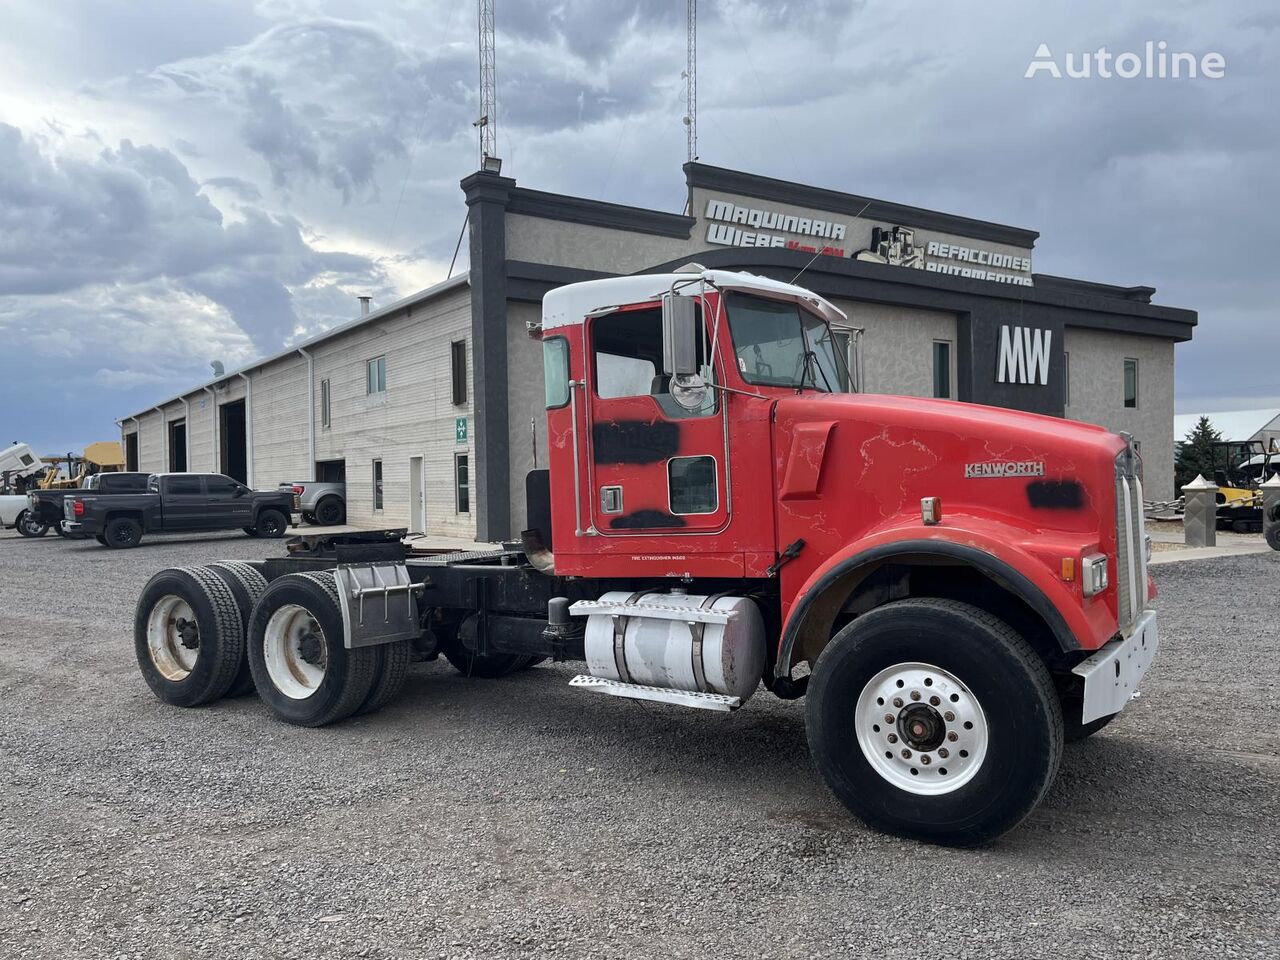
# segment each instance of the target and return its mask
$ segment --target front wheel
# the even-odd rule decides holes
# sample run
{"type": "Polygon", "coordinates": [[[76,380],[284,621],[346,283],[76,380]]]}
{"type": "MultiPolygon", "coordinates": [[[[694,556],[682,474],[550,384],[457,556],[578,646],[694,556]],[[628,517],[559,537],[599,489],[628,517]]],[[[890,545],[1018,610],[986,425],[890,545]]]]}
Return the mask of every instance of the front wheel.
{"type": "Polygon", "coordinates": [[[1265,539],[1269,546],[1275,550],[1280,551],[1280,520],[1271,525],[1266,532],[1265,539]]]}
{"type": "Polygon", "coordinates": [[[49,524],[41,522],[37,516],[32,514],[28,511],[24,510],[17,518],[15,522],[15,528],[20,535],[27,538],[37,538],[45,536],[49,529],[49,524]]]}
{"type": "Polygon", "coordinates": [[[1058,697],[1046,667],[1029,645],[1001,620],[977,608],[950,599],[914,598],[888,604],[857,618],[834,637],[816,661],[807,697],[806,726],[814,763],[837,798],[868,824],[884,831],[947,845],[970,846],[991,841],[1019,824],[1043,798],[1056,775],[1062,754],[1063,726],[1058,697]]]}

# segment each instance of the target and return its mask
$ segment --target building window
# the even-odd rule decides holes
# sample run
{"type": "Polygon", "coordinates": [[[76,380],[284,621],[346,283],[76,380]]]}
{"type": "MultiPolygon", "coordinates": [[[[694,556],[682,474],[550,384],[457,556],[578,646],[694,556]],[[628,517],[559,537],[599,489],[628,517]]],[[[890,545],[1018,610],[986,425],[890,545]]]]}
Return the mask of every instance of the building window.
{"type": "Polygon", "coordinates": [[[320,385],[320,408],[321,426],[326,429],[331,426],[331,406],[330,379],[323,379],[320,385]]]}
{"type": "Polygon", "coordinates": [[[367,361],[367,394],[371,395],[384,393],[386,389],[386,357],[378,357],[367,361]]]}
{"type": "Polygon", "coordinates": [[[372,475],[373,509],[376,511],[382,510],[384,502],[383,467],[383,461],[379,459],[372,460],[372,475]]]}
{"type": "Polygon", "coordinates": [[[669,496],[671,513],[676,515],[703,514],[715,513],[718,508],[718,497],[715,459],[711,456],[673,457],[668,463],[669,496]]]}
{"type": "Polygon", "coordinates": [[[465,514],[470,512],[469,482],[469,456],[465,454],[455,454],[455,473],[456,509],[459,514],[465,514]]]}
{"type": "Polygon", "coordinates": [[[933,344],[933,397],[938,398],[952,399],[951,384],[951,341],[935,340],[933,344]]]}
{"type": "Polygon", "coordinates": [[[464,340],[451,342],[452,404],[461,405],[466,403],[467,395],[466,344],[464,340]]]}
{"type": "Polygon", "coordinates": [[[1064,407],[1070,406],[1070,353],[1064,351],[1063,380],[1063,397],[1064,407]]]}
{"type": "Polygon", "coordinates": [[[1138,359],[1126,358],[1124,362],[1124,408],[1138,408],[1138,359]]]}

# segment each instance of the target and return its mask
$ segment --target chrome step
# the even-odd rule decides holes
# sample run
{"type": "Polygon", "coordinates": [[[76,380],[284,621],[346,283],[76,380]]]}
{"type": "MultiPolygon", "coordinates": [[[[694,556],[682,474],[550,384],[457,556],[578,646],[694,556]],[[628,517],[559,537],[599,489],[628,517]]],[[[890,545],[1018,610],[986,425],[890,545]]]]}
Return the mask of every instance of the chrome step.
{"type": "Polygon", "coordinates": [[[679,705],[694,708],[728,712],[736,709],[742,705],[741,698],[711,693],[692,692],[628,683],[585,675],[577,675],[570,682],[570,686],[620,697],[679,705]]]}

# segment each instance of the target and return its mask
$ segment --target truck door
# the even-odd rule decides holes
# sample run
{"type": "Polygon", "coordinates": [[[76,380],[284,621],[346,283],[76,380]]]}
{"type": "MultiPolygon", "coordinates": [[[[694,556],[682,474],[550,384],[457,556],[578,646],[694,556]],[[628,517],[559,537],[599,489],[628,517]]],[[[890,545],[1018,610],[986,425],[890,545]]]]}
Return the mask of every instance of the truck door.
{"type": "Polygon", "coordinates": [[[162,529],[168,531],[201,529],[204,524],[205,506],[205,494],[201,476],[194,474],[171,474],[161,478],[161,503],[162,529]]]}
{"type": "Polygon", "coordinates": [[[247,489],[232,478],[221,475],[208,475],[206,478],[207,500],[207,526],[218,529],[232,529],[252,525],[252,498],[247,489]]]}
{"type": "Polygon", "coordinates": [[[703,407],[691,412],[678,405],[670,394],[670,378],[663,375],[662,315],[659,304],[624,308],[589,320],[589,362],[586,416],[588,443],[587,497],[591,522],[599,533],[607,536],[668,535],[718,532],[728,521],[724,426],[718,396],[711,390],[703,407]]]}

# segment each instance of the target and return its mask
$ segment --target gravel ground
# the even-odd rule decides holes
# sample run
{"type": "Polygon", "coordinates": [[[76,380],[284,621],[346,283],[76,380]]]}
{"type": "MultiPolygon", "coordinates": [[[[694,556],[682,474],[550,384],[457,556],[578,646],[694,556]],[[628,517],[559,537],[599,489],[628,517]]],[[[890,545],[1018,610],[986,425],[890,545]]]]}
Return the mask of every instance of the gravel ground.
{"type": "Polygon", "coordinates": [[[549,665],[500,681],[467,681],[442,662],[414,666],[404,696],[377,715],[316,732],[275,723],[253,697],[184,712],[153,699],[134,666],[131,636],[133,601],[147,577],[160,567],[257,556],[280,547],[238,536],[150,540],[123,554],[54,538],[27,542],[0,533],[0,958],[159,957],[771,957],[1276,957],[1280,872],[1280,707],[1278,701],[1280,553],[1159,567],[1163,649],[1140,700],[1101,735],[1067,749],[1061,775],[1046,802],[1021,828],[986,850],[955,852],[886,837],[863,828],[832,800],[810,770],[800,705],[762,694],[744,710],[724,717],[599,697],[567,688],[572,670],[549,665]]]}

